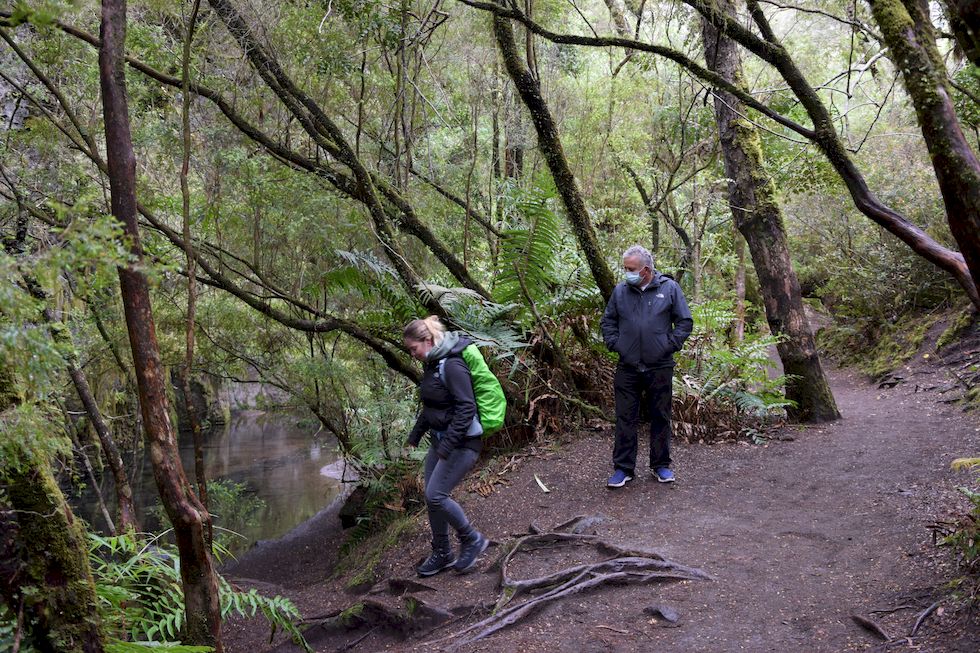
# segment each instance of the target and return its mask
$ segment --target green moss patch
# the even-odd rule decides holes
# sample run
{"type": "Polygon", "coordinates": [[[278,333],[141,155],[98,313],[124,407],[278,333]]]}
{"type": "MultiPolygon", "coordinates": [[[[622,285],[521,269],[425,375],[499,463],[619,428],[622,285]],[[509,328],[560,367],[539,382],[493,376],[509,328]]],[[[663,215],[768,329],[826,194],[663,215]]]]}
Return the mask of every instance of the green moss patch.
{"type": "Polygon", "coordinates": [[[829,326],[816,336],[821,351],[843,364],[856,367],[873,378],[878,378],[896,369],[910,360],[920,349],[928,331],[942,316],[934,314],[918,318],[900,319],[891,324],[880,325],[858,324],[829,326]]]}

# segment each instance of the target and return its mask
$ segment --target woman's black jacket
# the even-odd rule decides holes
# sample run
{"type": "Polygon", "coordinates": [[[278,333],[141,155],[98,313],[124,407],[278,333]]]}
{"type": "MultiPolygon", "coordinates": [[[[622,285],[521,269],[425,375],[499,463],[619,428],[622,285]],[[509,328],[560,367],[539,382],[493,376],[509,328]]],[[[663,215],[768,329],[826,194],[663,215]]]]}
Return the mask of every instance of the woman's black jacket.
{"type": "Polygon", "coordinates": [[[408,437],[408,443],[416,447],[427,430],[445,433],[441,438],[432,437],[437,454],[442,458],[447,458],[454,448],[463,446],[479,451],[482,447],[481,438],[465,436],[477,412],[470,370],[461,355],[462,350],[473,341],[463,335],[445,355],[425,362],[423,375],[420,385],[420,396],[422,407],[414,427],[408,437]],[[444,374],[440,374],[439,363],[440,358],[445,358],[443,369],[444,374]]]}

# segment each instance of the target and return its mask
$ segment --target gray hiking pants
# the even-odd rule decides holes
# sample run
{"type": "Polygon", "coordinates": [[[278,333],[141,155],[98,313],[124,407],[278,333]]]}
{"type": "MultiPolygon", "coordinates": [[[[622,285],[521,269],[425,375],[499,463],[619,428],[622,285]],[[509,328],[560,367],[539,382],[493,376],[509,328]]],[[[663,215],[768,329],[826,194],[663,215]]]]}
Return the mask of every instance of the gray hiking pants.
{"type": "Polygon", "coordinates": [[[451,527],[456,531],[461,539],[470,536],[474,530],[460,505],[450,497],[450,493],[473,466],[479,457],[479,452],[465,447],[459,447],[453,450],[447,459],[440,459],[433,444],[429,449],[424,465],[425,497],[432,535],[433,550],[448,550],[450,546],[449,537],[451,527]]]}

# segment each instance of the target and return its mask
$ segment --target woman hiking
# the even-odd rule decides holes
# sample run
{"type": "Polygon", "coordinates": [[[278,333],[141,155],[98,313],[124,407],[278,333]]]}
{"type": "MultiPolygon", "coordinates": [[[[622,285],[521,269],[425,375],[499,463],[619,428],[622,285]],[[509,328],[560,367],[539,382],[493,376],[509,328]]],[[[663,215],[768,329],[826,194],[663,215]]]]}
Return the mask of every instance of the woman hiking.
{"type": "Polygon", "coordinates": [[[404,344],[414,357],[425,364],[420,389],[422,408],[414,427],[408,437],[408,446],[416,447],[426,432],[430,432],[430,447],[424,463],[425,498],[432,535],[432,553],[416,570],[420,577],[431,576],[451,567],[460,573],[472,570],[480,554],[488,547],[488,539],[472,526],[459,504],[449,494],[476,462],[482,449],[482,427],[479,421],[470,370],[460,354],[472,341],[456,332],[447,332],[435,315],[409,322],[403,331],[404,344]],[[454,553],[450,540],[450,527],[455,531],[460,541],[459,556],[454,553]]]}

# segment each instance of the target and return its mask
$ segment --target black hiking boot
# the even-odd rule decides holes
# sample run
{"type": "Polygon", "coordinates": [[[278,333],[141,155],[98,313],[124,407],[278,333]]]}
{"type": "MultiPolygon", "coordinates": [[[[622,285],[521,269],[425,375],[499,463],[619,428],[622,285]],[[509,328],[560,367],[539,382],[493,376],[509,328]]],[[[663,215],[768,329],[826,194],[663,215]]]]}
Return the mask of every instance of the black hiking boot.
{"type": "Polygon", "coordinates": [[[426,577],[434,575],[444,570],[454,566],[456,558],[449,546],[443,549],[434,549],[430,556],[421,564],[415,568],[419,577],[426,577]]]}
{"type": "Polygon", "coordinates": [[[478,531],[474,530],[472,534],[462,540],[460,553],[453,567],[457,572],[464,573],[471,570],[475,565],[478,558],[489,545],[489,540],[478,531]]]}

